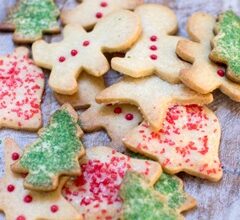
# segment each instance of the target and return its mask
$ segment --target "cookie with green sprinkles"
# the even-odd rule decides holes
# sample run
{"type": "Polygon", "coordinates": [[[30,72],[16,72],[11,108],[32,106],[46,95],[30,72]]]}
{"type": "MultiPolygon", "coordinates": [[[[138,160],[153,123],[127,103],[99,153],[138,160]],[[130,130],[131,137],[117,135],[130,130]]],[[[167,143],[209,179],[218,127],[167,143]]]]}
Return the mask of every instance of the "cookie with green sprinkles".
{"type": "Polygon", "coordinates": [[[240,17],[232,11],[230,10],[221,14],[218,18],[215,28],[216,35],[212,42],[213,48],[212,52],[210,53],[210,57],[213,61],[226,64],[228,68],[227,69],[227,76],[232,80],[240,83],[240,17]]]}
{"type": "Polygon", "coordinates": [[[153,188],[145,178],[141,175],[137,173],[133,172],[127,172],[123,180],[120,190],[120,196],[123,200],[122,213],[122,219],[127,220],[136,220],[134,219],[143,220],[175,220],[184,219],[178,210],[173,208],[169,206],[168,202],[165,197],[153,188]]]}
{"type": "Polygon", "coordinates": [[[0,30],[7,31],[14,31],[13,40],[18,43],[31,43],[37,40],[42,38],[43,33],[59,33],[60,29],[57,19],[60,13],[58,9],[53,0],[19,0],[16,5],[11,8],[4,21],[0,25],[0,30]]]}
{"type": "Polygon", "coordinates": [[[81,175],[81,169],[78,161],[85,153],[83,146],[79,138],[82,134],[82,131],[78,124],[78,115],[69,104],[65,104],[52,115],[49,125],[39,131],[39,138],[33,143],[26,147],[23,154],[18,161],[12,165],[12,170],[17,173],[27,174],[24,182],[24,186],[26,189],[42,191],[51,191],[57,189],[59,182],[59,177],[63,175],[66,176],[77,176],[81,175]]]}

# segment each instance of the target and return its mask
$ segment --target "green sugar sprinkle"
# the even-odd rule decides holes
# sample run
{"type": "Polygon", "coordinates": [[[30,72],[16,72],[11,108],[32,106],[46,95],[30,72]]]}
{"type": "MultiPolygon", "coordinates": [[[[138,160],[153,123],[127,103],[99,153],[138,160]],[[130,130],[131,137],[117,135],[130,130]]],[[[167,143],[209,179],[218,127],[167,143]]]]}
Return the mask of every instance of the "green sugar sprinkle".
{"type": "Polygon", "coordinates": [[[76,157],[83,148],[82,144],[76,134],[77,132],[77,122],[75,122],[70,114],[64,109],[60,109],[54,113],[49,124],[40,135],[38,140],[27,148],[20,160],[20,165],[25,169],[29,170],[29,174],[26,180],[29,184],[39,187],[47,187],[53,185],[52,178],[63,172],[67,172],[77,168],[79,166],[77,160],[76,162],[76,157]]]}
{"type": "Polygon", "coordinates": [[[229,67],[229,70],[238,77],[239,75],[240,77],[240,17],[236,15],[233,11],[227,11],[221,15],[217,24],[217,28],[219,32],[216,39],[216,48],[214,48],[214,50],[213,54],[221,59],[224,59],[227,63],[229,67]]]}
{"type": "Polygon", "coordinates": [[[42,35],[42,31],[47,31],[52,29],[56,27],[58,27],[57,18],[59,14],[59,11],[55,4],[52,0],[20,0],[16,7],[10,12],[7,18],[7,22],[9,23],[13,23],[16,27],[16,31],[18,35],[24,36],[26,38],[33,38],[38,37],[42,35]]]}
{"type": "Polygon", "coordinates": [[[154,188],[148,186],[148,184],[141,175],[133,172],[127,172],[122,183],[120,191],[120,195],[123,200],[123,218],[127,220],[147,220],[145,219],[152,220],[171,220],[180,219],[181,215],[177,213],[177,211],[168,206],[167,202],[160,197],[159,193],[154,190],[154,188]]]}

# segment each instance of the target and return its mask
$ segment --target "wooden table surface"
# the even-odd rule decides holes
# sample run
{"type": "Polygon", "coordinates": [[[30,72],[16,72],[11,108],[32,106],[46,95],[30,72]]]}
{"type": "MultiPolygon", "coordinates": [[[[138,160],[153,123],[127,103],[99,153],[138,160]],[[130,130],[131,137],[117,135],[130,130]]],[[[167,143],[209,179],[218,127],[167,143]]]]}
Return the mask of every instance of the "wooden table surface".
{"type": "MultiPolygon", "coordinates": [[[[233,102],[227,97],[218,91],[214,95],[215,101],[209,106],[215,112],[219,118],[222,128],[222,134],[220,150],[220,156],[223,166],[224,172],[223,179],[218,183],[213,183],[183,174],[179,174],[185,184],[186,191],[196,198],[198,202],[198,207],[186,213],[186,219],[193,220],[236,220],[240,219],[240,130],[240,103],[233,102]]],[[[240,0],[152,0],[148,0],[145,2],[158,3],[163,4],[168,6],[176,12],[179,22],[179,34],[186,37],[185,25],[188,16],[197,11],[204,11],[215,15],[224,10],[232,8],[240,15],[240,0]]],[[[6,129],[0,130],[0,141],[9,136],[15,138],[18,144],[22,147],[36,139],[36,133],[20,132],[6,129]]],[[[58,106],[46,82],[46,92],[43,98],[42,111],[45,125],[50,115],[58,106]]],[[[87,147],[102,145],[108,145],[109,139],[105,132],[101,131],[90,134],[84,135],[84,142],[87,147]]],[[[5,54],[13,51],[15,46],[11,39],[11,33],[0,33],[0,54],[5,54]]],[[[0,0],[0,21],[4,18],[7,9],[16,1],[12,0],[0,0]]],[[[71,7],[77,3],[73,0],[58,0],[57,3],[61,9],[71,7]]],[[[107,74],[106,80],[112,82],[118,78],[118,74],[112,72],[107,74]]],[[[44,37],[48,42],[61,40],[61,35],[44,37]]],[[[3,168],[2,148],[0,145],[0,177],[4,172],[3,168]]],[[[0,213],[0,220],[5,219],[0,213]]]]}

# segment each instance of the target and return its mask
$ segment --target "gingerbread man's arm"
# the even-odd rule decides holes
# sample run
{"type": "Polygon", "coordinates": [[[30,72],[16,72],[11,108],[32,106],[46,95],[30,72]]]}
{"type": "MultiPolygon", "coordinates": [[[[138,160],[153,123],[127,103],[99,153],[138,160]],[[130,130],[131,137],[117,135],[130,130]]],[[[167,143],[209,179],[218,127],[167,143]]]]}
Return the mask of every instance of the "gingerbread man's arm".
{"type": "Polygon", "coordinates": [[[122,8],[126,9],[133,10],[139,5],[143,4],[144,2],[144,0],[117,0],[119,5],[122,5],[122,8]]]}

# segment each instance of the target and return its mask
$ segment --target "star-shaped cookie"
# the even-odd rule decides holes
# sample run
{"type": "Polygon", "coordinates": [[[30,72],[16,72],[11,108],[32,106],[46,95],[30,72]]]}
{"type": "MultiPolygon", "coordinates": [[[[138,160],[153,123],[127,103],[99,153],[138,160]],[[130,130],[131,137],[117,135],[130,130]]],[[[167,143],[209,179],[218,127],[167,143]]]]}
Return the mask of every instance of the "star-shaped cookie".
{"type": "Polygon", "coordinates": [[[213,98],[211,94],[203,95],[197,93],[187,88],[181,84],[171,84],[162,80],[156,76],[152,76],[139,79],[126,78],[122,80],[122,81],[111,86],[102,91],[96,98],[98,103],[128,103],[133,104],[139,106],[141,112],[146,120],[155,130],[159,130],[162,126],[162,124],[169,106],[173,104],[207,104],[212,102],[213,98]]]}
{"type": "Polygon", "coordinates": [[[95,76],[100,76],[106,73],[109,69],[109,64],[104,54],[107,53],[124,51],[130,47],[136,40],[139,37],[141,30],[140,20],[137,15],[132,12],[125,10],[120,10],[113,13],[100,21],[91,32],[87,32],[79,25],[67,25],[63,31],[64,39],[59,42],[49,44],[44,41],[38,41],[33,44],[33,58],[37,65],[52,70],[50,75],[49,82],[50,87],[56,92],[62,94],[71,95],[77,92],[77,79],[79,75],[83,70],[88,73],[95,76]]]}
{"type": "Polygon", "coordinates": [[[4,212],[7,220],[36,220],[41,219],[64,220],[81,220],[82,218],[81,214],[78,213],[70,203],[66,201],[64,197],[61,195],[61,191],[64,184],[68,178],[62,178],[60,183],[56,191],[48,193],[40,192],[42,193],[26,190],[23,186],[23,178],[21,175],[13,173],[10,168],[11,164],[21,155],[22,151],[15,142],[15,141],[7,137],[4,142],[5,168],[5,175],[0,180],[0,210],[4,212]]]}
{"type": "Polygon", "coordinates": [[[219,122],[215,114],[206,107],[202,107],[197,105],[187,105],[185,106],[175,105],[170,107],[162,127],[158,132],[153,131],[145,121],[138,127],[131,131],[125,138],[124,142],[127,148],[133,151],[150,157],[150,158],[158,160],[166,173],[174,174],[183,171],[192,175],[207,179],[211,181],[219,181],[222,176],[222,170],[218,155],[221,131],[219,122]]]}
{"type": "Polygon", "coordinates": [[[122,202],[118,194],[119,192],[120,186],[126,172],[130,170],[143,174],[153,185],[161,174],[161,166],[156,162],[148,160],[144,160],[134,159],[120,153],[115,150],[108,147],[94,147],[86,150],[86,156],[80,160],[82,171],[82,175],[79,177],[68,181],[63,190],[63,194],[74,206],[81,214],[82,212],[85,219],[118,219],[121,210],[122,202]]]}
{"type": "Polygon", "coordinates": [[[113,58],[111,62],[111,67],[115,70],[132,77],[137,78],[154,74],[167,81],[173,83],[179,83],[179,71],[184,68],[188,68],[189,64],[179,59],[176,54],[176,46],[179,40],[184,38],[177,36],[173,36],[177,31],[177,18],[173,11],[167,7],[157,4],[146,4],[138,7],[135,11],[141,19],[143,30],[142,34],[138,41],[134,45],[126,54],[124,58],[113,58]]]}
{"type": "Polygon", "coordinates": [[[105,87],[103,78],[91,76],[84,73],[79,77],[78,84],[79,89],[77,93],[71,96],[55,94],[56,99],[62,104],[68,102],[75,108],[89,107],[87,110],[80,114],[80,120],[81,126],[84,131],[90,132],[104,128],[107,132],[111,140],[110,146],[117,150],[122,152],[124,149],[122,139],[130,130],[137,126],[142,120],[141,115],[138,110],[135,106],[127,105],[109,105],[97,104],[95,100],[96,95],[100,93],[105,87]]]}
{"type": "Polygon", "coordinates": [[[213,31],[216,22],[214,17],[206,13],[201,12],[197,12],[192,15],[188,20],[187,26],[187,30],[191,40],[180,40],[177,45],[176,52],[182,59],[187,61],[193,64],[190,68],[181,70],[180,77],[181,81],[190,88],[200,93],[205,94],[209,93],[218,88],[225,94],[234,100],[240,102],[240,85],[229,80],[225,75],[225,71],[219,66],[211,61],[208,57],[211,50],[210,42],[214,36],[213,31]]]}

